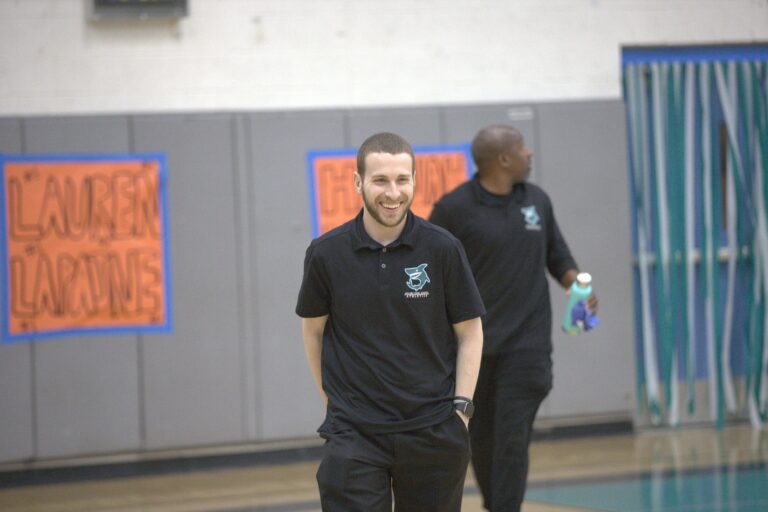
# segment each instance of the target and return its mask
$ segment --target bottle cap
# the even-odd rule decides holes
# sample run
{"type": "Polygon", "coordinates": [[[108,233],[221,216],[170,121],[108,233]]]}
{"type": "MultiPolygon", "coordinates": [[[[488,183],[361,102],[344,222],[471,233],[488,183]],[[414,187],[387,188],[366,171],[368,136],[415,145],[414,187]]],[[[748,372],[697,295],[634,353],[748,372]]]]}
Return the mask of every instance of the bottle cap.
{"type": "Polygon", "coordinates": [[[582,272],[577,275],[576,279],[580,286],[584,287],[585,286],[589,285],[591,282],[592,278],[590,274],[585,272],[582,272]]]}

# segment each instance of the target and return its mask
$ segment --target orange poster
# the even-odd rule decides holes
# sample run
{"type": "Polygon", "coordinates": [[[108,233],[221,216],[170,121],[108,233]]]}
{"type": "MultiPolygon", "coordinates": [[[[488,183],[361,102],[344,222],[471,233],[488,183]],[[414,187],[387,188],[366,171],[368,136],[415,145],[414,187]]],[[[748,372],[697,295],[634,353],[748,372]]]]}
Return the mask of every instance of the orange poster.
{"type": "MultiPolygon", "coordinates": [[[[316,237],[353,218],[362,209],[362,199],[355,189],[353,176],[356,170],[356,150],[332,150],[330,151],[313,151],[308,153],[308,169],[310,188],[312,227],[313,236],[316,237]]],[[[470,175],[470,154],[467,146],[442,146],[444,147],[414,148],[416,159],[416,183],[412,211],[420,217],[427,218],[430,214],[434,205],[443,195],[468,179],[470,175]]]]}
{"type": "Polygon", "coordinates": [[[2,232],[0,253],[2,257],[2,341],[10,342],[64,335],[113,332],[170,331],[170,315],[166,199],[166,176],[164,155],[149,155],[65,156],[61,157],[33,156],[3,157],[0,185],[2,232]]]}

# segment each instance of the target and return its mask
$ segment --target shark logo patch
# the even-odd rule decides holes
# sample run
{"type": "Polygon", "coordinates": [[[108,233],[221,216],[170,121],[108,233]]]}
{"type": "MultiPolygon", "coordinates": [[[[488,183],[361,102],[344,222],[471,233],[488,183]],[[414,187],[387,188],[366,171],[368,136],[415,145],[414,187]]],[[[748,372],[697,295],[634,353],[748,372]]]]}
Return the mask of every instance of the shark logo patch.
{"type": "Polygon", "coordinates": [[[425,286],[431,282],[426,270],[428,264],[424,263],[416,267],[406,268],[404,270],[409,279],[406,283],[408,287],[413,292],[406,292],[405,295],[408,298],[425,298],[429,296],[429,291],[421,291],[425,286]]]}
{"type": "Polygon", "coordinates": [[[540,219],[540,215],[536,212],[535,205],[531,206],[523,207],[520,210],[524,217],[526,224],[526,229],[531,230],[541,230],[540,219]]]}

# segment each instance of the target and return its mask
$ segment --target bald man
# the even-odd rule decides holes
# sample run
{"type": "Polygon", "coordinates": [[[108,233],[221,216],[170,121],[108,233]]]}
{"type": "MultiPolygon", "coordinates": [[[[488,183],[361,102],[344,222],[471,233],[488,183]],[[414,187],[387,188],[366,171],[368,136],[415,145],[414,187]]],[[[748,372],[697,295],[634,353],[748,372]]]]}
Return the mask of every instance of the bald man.
{"type": "MultiPolygon", "coordinates": [[[[551,335],[552,317],[546,271],[567,290],[578,275],[578,268],[558,227],[549,197],[540,187],[527,182],[531,169],[532,153],[518,130],[505,124],[482,128],[472,141],[472,154],[477,170],[473,179],[447,194],[436,204],[429,221],[447,229],[463,243],[487,312],[483,318],[484,346],[480,374],[475,394],[476,412],[470,424],[473,466],[483,497],[485,509],[496,512],[518,512],[524,497],[528,470],[528,451],[535,414],[552,387],[551,335]]],[[[588,303],[596,311],[597,299],[592,295],[588,303]]]]}

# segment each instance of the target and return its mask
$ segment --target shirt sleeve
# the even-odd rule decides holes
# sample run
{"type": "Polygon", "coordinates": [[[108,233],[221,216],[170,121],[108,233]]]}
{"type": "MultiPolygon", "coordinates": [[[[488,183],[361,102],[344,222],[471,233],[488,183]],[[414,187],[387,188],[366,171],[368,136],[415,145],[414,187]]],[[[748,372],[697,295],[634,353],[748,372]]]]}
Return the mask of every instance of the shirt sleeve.
{"type": "Polygon", "coordinates": [[[549,272],[555,279],[559,281],[566,271],[573,269],[577,270],[578,266],[569,249],[556,221],[553,208],[550,202],[548,206],[549,214],[549,218],[547,238],[547,268],[549,272]]]}
{"type": "Polygon", "coordinates": [[[450,323],[454,324],[484,315],[486,311],[479,291],[476,284],[473,274],[463,247],[457,240],[449,255],[450,260],[447,265],[448,273],[446,280],[446,307],[450,323]]]}
{"type": "Polygon", "coordinates": [[[323,316],[328,314],[330,310],[331,295],[327,280],[324,274],[321,261],[316,252],[316,248],[312,243],[307,250],[305,256],[303,277],[299,293],[295,311],[299,317],[308,318],[323,316]]]}

